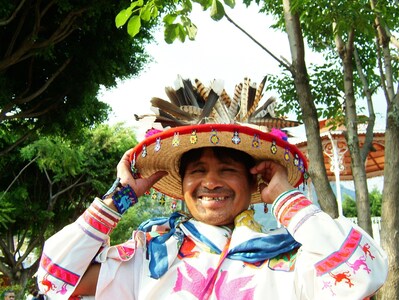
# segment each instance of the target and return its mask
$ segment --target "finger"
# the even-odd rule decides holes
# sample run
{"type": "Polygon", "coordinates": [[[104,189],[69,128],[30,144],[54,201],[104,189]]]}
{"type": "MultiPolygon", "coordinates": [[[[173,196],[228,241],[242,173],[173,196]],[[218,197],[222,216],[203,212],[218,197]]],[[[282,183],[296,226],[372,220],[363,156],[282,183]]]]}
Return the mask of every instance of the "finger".
{"type": "Polygon", "coordinates": [[[143,194],[151,188],[155,183],[168,174],[166,171],[157,171],[157,172],[146,178],[142,178],[135,180],[135,184],[133,188],[138,196],[143,194]]]}

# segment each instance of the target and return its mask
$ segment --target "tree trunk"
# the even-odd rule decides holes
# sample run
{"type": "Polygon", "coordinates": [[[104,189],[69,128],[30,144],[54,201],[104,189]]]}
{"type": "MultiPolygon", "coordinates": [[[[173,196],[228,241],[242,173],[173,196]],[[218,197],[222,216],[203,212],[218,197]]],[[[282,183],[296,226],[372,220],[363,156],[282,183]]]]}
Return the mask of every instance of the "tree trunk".
{"type": "Polygon", "coordinates": [[[336,45],[343,64],[344,78],[345,108],[346,138],[351,158],[351,165],[356,196],[356,200],[358,224],[361,227],[372,236],[372,230],[370,208],[368,193],[367,180],[365,166],[361,154],[357,128],[358,126],[356,107],[356,100],[354,94],[354,89],[353,84],[354,80],[353,75],[354,70],[353,68],[354,50],[353,46],[354,36],[355,34],[353,29],[348,34],[348,40],[345,45],[339,36],[336,37],[336,45]]]}
{"type": "Polygon", "coordinates": [[[316,190],[321,208],[332,217],[335,218],[338,216],[338,207],[334,193],[329,182],[325,168],[318,118],[316,109],[311,92],[307,70],[305,62],[305,58],[302,31],[298,14],[291,14],[291,0],[283,0],[285,24],[290,46],[292,62],[292,67],[291,72],[293,76],[297,94],[302,113],[302,117],[304,122],[307,140],[313,142],[308,144],[309,167],[308,171],[316,190]]]}
{"type": "Polygon", "coordinates": [[[393,103],[388,103],[387,116],[387,120],[385,136],[385,161],[390,163],[385,163],[384,174],[384,181],[381,224],[382,228],[381,233],[381,244],[388,256],[389,268],[388,279],[378,295],[382,295],[379,299],[385,300],[398,299],[399,293],[399,283],[398,279],[399,269],[399,178],[398,174],[399,166],[399,157],[398,153],[399,145],[399,94],[396,94],[393,103]]]}

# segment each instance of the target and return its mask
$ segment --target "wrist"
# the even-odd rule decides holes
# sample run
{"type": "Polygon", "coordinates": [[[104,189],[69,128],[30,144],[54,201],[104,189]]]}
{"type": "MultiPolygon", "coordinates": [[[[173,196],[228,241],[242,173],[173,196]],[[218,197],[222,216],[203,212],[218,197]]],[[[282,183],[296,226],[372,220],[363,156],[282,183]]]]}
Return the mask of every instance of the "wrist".
{"type": "Polygon", "coordinates": [[[120,178],[117,178],[111,187],[107,192],[102,198],[105,204],[116,211],[120,214],[124,214],[130,207],[134,205],[138,202],[138,197],[132,187],[128,184],[124,186],[120,182],[120,178]]]}

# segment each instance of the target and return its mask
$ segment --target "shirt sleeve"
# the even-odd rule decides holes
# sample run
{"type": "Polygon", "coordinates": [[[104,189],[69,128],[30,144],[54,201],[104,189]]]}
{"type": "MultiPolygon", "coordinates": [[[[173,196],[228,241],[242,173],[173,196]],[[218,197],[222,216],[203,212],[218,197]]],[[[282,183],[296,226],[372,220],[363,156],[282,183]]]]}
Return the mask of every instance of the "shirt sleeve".
{"type": "Polygon", "coordinates": [[[296,292],[300,299],[363,299],[374,294],[385,282],[388,271],[387,255],[373,239],[362,229],[344,217],[333,219],[321,210],[297,190],[291,190],[279,196],[273,204],[272,210],[279,223],[286,227],[296,240],[302,244],[296,259],[296,292]]]}
{"type": "Polygon", "coordinates": [[[78,284],[83,275],[100,249],[109,247],[109,235],[116,226],[121,217],[121,215],[109,208],[97,197],[90,206],[75,222],[65,227],[60,231],[51,237],[45,242],[39,268],[37,274],[37,280],[40,290],[47,295],[49,299],[68,299],[78,284]]]}

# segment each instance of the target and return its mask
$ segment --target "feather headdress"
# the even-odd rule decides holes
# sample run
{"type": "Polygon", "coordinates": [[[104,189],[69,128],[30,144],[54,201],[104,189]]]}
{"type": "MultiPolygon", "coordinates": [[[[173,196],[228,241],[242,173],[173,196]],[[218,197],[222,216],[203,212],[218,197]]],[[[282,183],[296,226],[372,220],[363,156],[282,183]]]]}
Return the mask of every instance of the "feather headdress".
{"type": "MultiPolygon", "coordinates": [[[[266,76],[259,85],[247,78],[242,82],[235,86],[234,94],[232,99],[227,93],[223,87],[223,82],[220,80],[214,80],[208,88],[199,80],[195,78],[194,85],[188,80],[178,76],[174,88],[166,86],[165,91],[169,101],[154,97],[151,101],[155,115],[155,122],[161,123],[163,127],[172,127],[207,123],[228,124],[232,124],[236,123],[256,126],[266,128],[267,132],[274,128],[282,129],[280,128],[294,127],[300,125],[299,122],[276,117],[274,110],[276,103],[276,98],[270,97],[263,105],[259,105],[263,96],[263,92],[267,78],[266,76]]],[[[135,115],[137,121],[149,115],[143,115],[139,116],[135,115]]]]}

